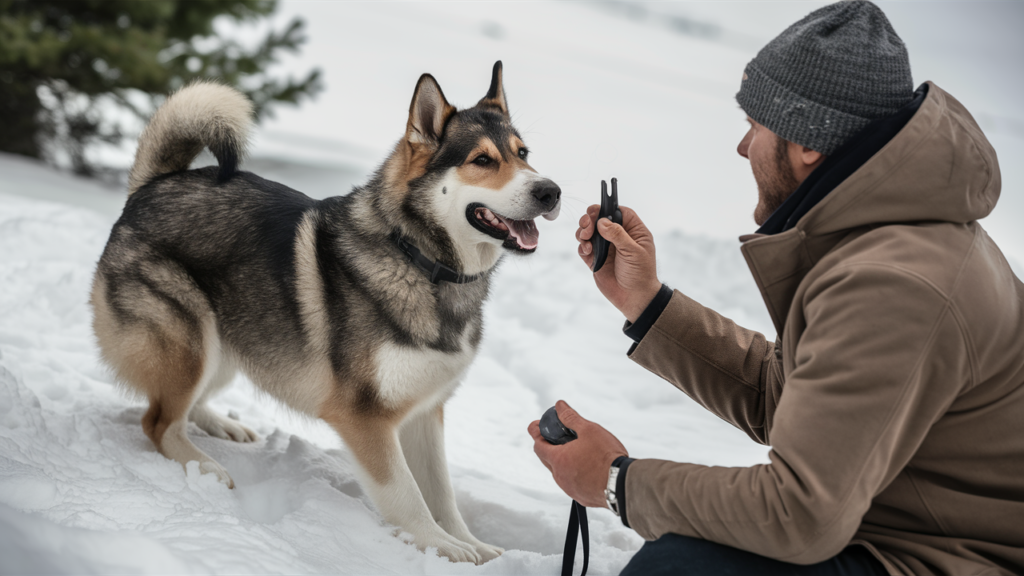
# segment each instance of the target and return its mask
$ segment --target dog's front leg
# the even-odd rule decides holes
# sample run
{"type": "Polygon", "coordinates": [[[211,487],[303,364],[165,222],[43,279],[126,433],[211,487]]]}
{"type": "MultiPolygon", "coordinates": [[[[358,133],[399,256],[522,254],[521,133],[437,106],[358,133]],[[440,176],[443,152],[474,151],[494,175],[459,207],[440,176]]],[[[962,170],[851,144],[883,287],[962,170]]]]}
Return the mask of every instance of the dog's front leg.
{"type": "Polygon", "coordinates": [[[412,416],[403,424],[400,435],[402,448],[407,462],[433,517],[441,527],[451,535],[473,546],[484,562],[499,556],[505,550],[482,542],[472,535],[457,508],[454,492],[450,480],[445,450],[443,426],[443,404],[431,409],[412,416]]]}
{"type": "Polygon", "coordinates": [[[484,560],[471,543],[464,542],[448,533],[434,520],[412,473],[404,458],[398,436],[398,421],[365,415],[353,410],[324,414],[323,418],[336,429],[355,456],[365,473],[363,485],[385,520],[412,534],[416,546],[422,550],[428,547],[437,547],[438,554],[456,562],[473,562],[479,564],[484,560]]]}

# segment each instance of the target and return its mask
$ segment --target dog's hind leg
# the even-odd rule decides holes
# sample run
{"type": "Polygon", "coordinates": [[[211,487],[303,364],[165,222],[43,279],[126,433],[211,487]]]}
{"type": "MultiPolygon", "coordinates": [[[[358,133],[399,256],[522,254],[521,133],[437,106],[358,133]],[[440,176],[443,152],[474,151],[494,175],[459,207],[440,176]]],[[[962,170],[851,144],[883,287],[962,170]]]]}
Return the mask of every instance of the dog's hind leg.
{"type": "Polygon", "coordinates": [[[206,405],[207,400],[212,397],[231,382],[236,372],[235,368],[229,360],[222,355],[217,371],[203,390],[202,396],[198,399],[190,410],[188,418],[210,435],[218,438],[240,442],[254,442],[258,440],[258,435],[249,428],[234,420],[216,413],[206,405]]]}
{"type": "MultiPolygon", "coordinates": [[[[190,461],[198,461],[202,472],[213,473],[230,487],[234,485],[226,470],[192,443],[187,436],[188,415],[196,399],[202,396],[204,388],[218,371],[220,358],[216,331],[212,314],[200,299],[189,300],[189,287],[180,281],[176,285],[166,280],[158,289],[153,282],[136,282],[133,277],[118,278],[116,283],[108,283],[104,273],[98,271],[93,289],[94,327],[103,357],[114,370],[119,383],[130,391],[148,398],[150,406],[142,419],[143,430],[161,453],[185,466],[190,461]],[[113,284],[117,291],[107,290],[113,284]]],[[[146,271],[155,276],[161,272],[165,278],[170,276],[165,269],[150,268],[146,271]]]]}
{"type": "Polygon", "coordinates": [[[443,403],[435,408],[413,415],[404,422],[400,434],[401,445],[406,460],[434,519],[445,531],[462,541],[471,544],[485,563],[503,553],[503,549],[484,543],[473,536],[457,508],[454,492],[449,475],[445,450],[443,426],[443,403]]]}
{"type": "Polygon", "coordinates": [[[187,435],[188,417],[197,399],[202,397],[206,386],[217,372],[220,359],[211,340],[216,339],[215,330],[210,326],[203,335],[206,344],[197,351],[194,346],[186,350],[185,346],[168,343],[169,353],[159,358],[160,369],[166,371],[167,377],[175,379],[163,387],[158,395],[150,396],[150,407],[143,419],[143,428],[162,454],[184,465],[191,461],[198,461],[201,473],[213,473],[230,488],[234,487],[233,481],[227,471],[207,454],[194,445],[187,435]]]}
{"type": "Polygon", "coordinates": [[[403,455],[398,436],[399,416],[393,413],[374,413],[362,407],[351,407],[342,402],[328,402],[319,415],[339,433],[358,461],[364,473],[362,484],[386,521],[413,535],[414,544],[421,550],[430,547],[437,548],[438,554],[453,561],[481,563],[483,559],[473,546],[449,534],[436,522],[403,455]]]}

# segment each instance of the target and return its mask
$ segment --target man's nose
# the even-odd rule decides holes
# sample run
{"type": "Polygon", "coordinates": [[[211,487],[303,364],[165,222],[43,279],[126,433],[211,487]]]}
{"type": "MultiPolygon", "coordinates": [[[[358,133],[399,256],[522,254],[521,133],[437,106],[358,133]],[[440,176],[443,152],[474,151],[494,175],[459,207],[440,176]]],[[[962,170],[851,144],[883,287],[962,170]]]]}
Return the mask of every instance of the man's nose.
{"type": "Polygon", "coordinates": [[[748,131],[738,145],[737,150],[738,154],[744,158],[749,160],[748,152],[750,143],[751,137],[750,131],[748,131]]]}
{"type": "Polygon", "coordinates": [[[541,205],[546,210],[552,210],[558,203],[561,193],[560,187],[552,181],[547,179],[543,179],[535,183],[531,190],[531,194],[541,205]]]}

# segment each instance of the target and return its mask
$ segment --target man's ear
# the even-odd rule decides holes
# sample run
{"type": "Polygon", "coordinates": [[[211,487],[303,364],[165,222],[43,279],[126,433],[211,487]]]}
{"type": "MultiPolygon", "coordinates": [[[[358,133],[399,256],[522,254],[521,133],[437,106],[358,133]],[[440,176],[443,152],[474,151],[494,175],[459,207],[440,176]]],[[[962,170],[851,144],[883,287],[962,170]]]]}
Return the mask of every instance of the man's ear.
{"type": "Polygon", "coordinates": [[[804,165],[816,168],[819,164],[823,162],[826,156],[819,152],[804,146],[801,146],[800,153],[800,159],[804,165]]]}
{"type": "Polygon", "coordinates": [[[787,147],[790,164],[794,175],[799,182],[803,182],[813,171],[828,158],[821,153],[804,146],[791,142],[787,142],[787,147]]]}
{"type": "Polygon", "coordinates": [[[419,80],[411,102],[406,135],[410,142],[421,144],[436,144],[439,140],[445,125],[456,109],[447,102],[440,87],[434,78],[429,74],[423,74],[419,80]]]}
{"type": "Polygon", "coordinates": [[[502,81],[502,61],[497,61],[494,65],[492,72],[492,77],[489,89],[485,97],[478,102],[477,106],[497,108],[503,115],[508,116],[509,114],[502,81]]]}

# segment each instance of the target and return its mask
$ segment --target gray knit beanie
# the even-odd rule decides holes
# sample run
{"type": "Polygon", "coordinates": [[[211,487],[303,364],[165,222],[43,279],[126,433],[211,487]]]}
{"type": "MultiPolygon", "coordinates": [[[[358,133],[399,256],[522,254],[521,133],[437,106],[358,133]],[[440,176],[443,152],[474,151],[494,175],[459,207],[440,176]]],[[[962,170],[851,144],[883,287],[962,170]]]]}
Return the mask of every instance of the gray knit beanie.
{"type": "Polygon", "coordinates": [[[911,100],[914,92],[907,50],[882,11],[868,0],[838,2],[818,9],[794,24],[765,46],[746,67],[737,100],[748,116],[784,139],[830,155],[872,120],[892,115],[911,100]]]}

